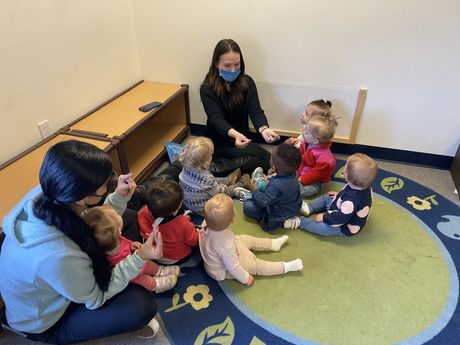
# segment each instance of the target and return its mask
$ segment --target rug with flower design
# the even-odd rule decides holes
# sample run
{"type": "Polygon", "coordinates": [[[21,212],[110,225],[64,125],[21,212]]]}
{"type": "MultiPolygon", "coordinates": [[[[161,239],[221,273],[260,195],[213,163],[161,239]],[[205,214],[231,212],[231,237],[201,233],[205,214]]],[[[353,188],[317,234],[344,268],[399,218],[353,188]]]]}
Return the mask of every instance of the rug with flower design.
{"type": "MultiPolygon", "coordinates": [[[[460,264],[460,208],[435,192],[402,176],[380,170],[373,185],[374,201],[371,215],[365,229],[353,238],[333,238],[316,236],[299,230],[279,229],[271,233],[264,233],[256,222],[243,216],[241,202],[235,201],[236,218],[232,228],[235,233],[274,238],[284,234],[289,235],[289,241],[280,252],[260,252],[256,255],[263,260],[284,261],[300,257],[305,265],[302,271],[274,277],[257,277],[253,286],[249,288],[235,281],[216,282],[206,275],[198,254],[184,265],[177,286],[172,290],[158,295],[159,310],[168,336],[172,344],[252,344],[373,344],[458,344],[460,337],[460,326],[458,268],[460,264]]],[[[338,161],[337,171],[326,190],[340,190],[343,186],[343,161],[338,161]]]]}

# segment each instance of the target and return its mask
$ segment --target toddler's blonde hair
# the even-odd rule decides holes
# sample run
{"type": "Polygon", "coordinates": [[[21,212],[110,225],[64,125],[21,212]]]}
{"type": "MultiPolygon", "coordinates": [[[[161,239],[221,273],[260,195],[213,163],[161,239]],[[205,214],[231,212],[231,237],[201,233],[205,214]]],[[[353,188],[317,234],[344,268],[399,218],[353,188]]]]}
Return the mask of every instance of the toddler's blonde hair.
{"type": "Polygon", "coordinates": [[[227,194],[219,193],[214,196],[206,202],[204,209],[204,218],[208,227],[213,230],[217,231],[221,231],[229,227],[233,221],[234,215],[233,203],[231,198],[227,194]]]}
{"type": "Polygon", "coordinates": [[[212,158],[212,155],[214,151],[214,146],[210,138],[204,137],[196,137],[191,139],[185,146],[182,150],[178,158],[183,161],[183,166],[190,166],[195,168],[204,170],[209,169],[212,158]]]}
{"type": "Polygon", "coordinates": [[[325,144],[331,141],[335,133],[336,128],[338,124],[335,116],[329,114],[328,116],[316,115],[312,116],[309,120],[305,127],[305,130],[309,130],[312,136],[318,140],[319,144],[325,144]]]}
{"type": "Polygon", "coordinates": [[[116,234],[116,225],[113,221],[107,214],[105,211],[112,207],[108,205],[104,205],[100,206],[89,208],[81,215],[83,219],[93,231],[96,240],[100,248],[105,252],[111,251],[118,245],[119,241],[118,237],[116,234]]]}
{"type": "Polygon", "coordinates": [[[346,164],[345,171],[347,175],[347,180],[357,187],[364,189],[368,188],[374,180],[378,170],[377,164],[372,158],[365,154],[361,153],[356,153],[348,157],[346,164]]]}

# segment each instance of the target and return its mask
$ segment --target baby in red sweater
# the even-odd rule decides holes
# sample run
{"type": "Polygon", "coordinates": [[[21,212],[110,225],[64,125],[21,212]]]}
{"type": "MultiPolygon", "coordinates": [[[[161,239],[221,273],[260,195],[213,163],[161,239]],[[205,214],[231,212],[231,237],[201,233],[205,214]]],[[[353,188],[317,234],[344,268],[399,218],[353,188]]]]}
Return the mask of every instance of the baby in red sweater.
{"type": "Polygon", "coordinates": [[[318,193],[324,183],[328,183],[334,170],[336,164],[336,160],[330,149],[337,124],[336,118],[332,115],[326,117],[318,115],[314,115],[309,120],[305,126],[302,134],[303,138],[299,148],[302,156],[302,161],[298,170],[301,198],[318,193]]]}
{"type": "Polygon", "coordinates": [[[191,254],[192,248],[198,246],[199,234],[195,226],[186,215],[178,214],[182,206],[184,195],[182,189],[176,181],[168,180],[154,182],[148,187],[146,195],[146,205],[138,212],[138,222],[141,236],[146,240],[153,228],[158,226],[163,240],[163,257],[155,261],[160,263],[169,265],[184,262],[191,254]]]}

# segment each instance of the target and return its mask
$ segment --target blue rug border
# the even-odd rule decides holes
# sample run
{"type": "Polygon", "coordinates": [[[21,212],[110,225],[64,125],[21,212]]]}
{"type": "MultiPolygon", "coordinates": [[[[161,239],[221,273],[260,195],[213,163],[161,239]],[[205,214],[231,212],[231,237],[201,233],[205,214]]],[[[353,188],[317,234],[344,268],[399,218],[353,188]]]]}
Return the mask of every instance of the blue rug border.
{"type": "MultiPolygon", "coordinates": [[[[438,230],[437,224],[445,221],[444,216],[449,215],[460,217],[460,207],[436,192],[403,176],[384,170],[379,170],[377,177],[372,187],[375,193],[411,213],[418,222],[428,231],[435,241],[439,241],[450,255],[451,261],[456,277],[452,276],[450,268],[450,283],[448,303],[456,303],[452,317],[448,320],[443,319],[443,313],[429,328],[414,336],[398,344],[434,344],[438,345],[452,343],[453,339],[459,338],[460,320],[458,286],[458,275],[460,260],[459,241],[446,236],[438,230]],[[434,194],[438,205],[433,206],[429,213],[415,209],[407,203],[407,197],[416,196],[423,198],[434,194]],[[404,189],[391,191],[391,199],[385,195],[389,193],[383,189],[380,182],[387,177],[396,177],[404,181],[404,189]],[[438,323],[446,325],[439,332],[433,331],[432,326],[438,323]],[[425,190],[428,195],[417,195],[421,190],[425,190]]],[[[205,284],[209,286],[215,298],[212,303],[216,304],[217,297],[223,297],[227,300],[225,304],[229,303],[225,283],[218,283],[207,276],[200,262],[202,278],[195,281],[187,281],[190,274],[180,277],[178,286],[174,290],[158,295],[160,313],[167,329],[174,329],[174,335],[166,331],[167,336],[172,344],[193,344],[196,338],[191,334],[196,334],[196,327],[200,328],[196,321],[199,317],[191,308],[190,313],[193,320],[190,332],[186,332],[179,336],[174,328],[169,328],[179,321],[171,322],[169,315],[164,312],[174,293],[184,287],[194,284],[205,284]]],[[[233,306],[236,310],[231,314],[242,314],[231,316],[236,320],[234,324],[244,325],[245,333],[240,330],[235,331],[234,343],[249,344],[252,340],[252,336],[256,335],[258,339],[269,344],[306,344],[311,345],[317,343],[299,338],[279,329],[275,326],[269,327],[270,332],[260,326],[233,306]],[[250,334],[246,338],[243,334],[250,334]]],[[[226,315],[216,312],[217,306],[215,305],[207,310],[212,314],[203,318],[210,320],[214,320],[218,323],[225,319],[226,315]]],[[[338,160],[332,181],[344,183],[343,179],[335,177],[336,173],[346,164],[343,160],[338,160]]],[[[228,306],[221,305],[221,310],[227,310],[228,306]]],[[[182,269],[185,273],[194,267],[182,269]]],[[[449,263],[448,257],[443,253],[447,261],[449,263]]]]}

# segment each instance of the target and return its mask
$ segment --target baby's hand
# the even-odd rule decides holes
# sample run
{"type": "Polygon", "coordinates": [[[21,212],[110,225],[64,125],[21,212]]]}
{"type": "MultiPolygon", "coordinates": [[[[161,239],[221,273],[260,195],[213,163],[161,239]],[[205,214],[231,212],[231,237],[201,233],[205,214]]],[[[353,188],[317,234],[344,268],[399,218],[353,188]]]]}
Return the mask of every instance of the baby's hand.
{"type": "Polygon", "coordinates": [[[290,145],[296,145],[299,141],[299,139],[294,137],[290,137],[292,138],[289,138],[284,142],[290,145]]]}
{"type": "Polygon", "coordinates": [[[338,193],[339,192],[333,191],[329,191],[327,194],[328,196],[335,197],[338,193]]]}
{"type": "Polygon", "coordinates": [[[254,282],[254,278],[253,276],[249,274],[248,280],[247,281],[245,285],[249,287],[251,287],[252,286],[254,282]]]}
{"type": "Polygon", "coordinates": [[[315,221],[318,223],[324,222],[323,221],[324,214],[320,213],[321,214],[317,214],[315,218],[315,221]]]}
{"type": "Polygon", "coordinates": [[[131,247],[131,251],[133,252],[141,247],[143,245],[139,242],[132,242],[131,247]]]}

